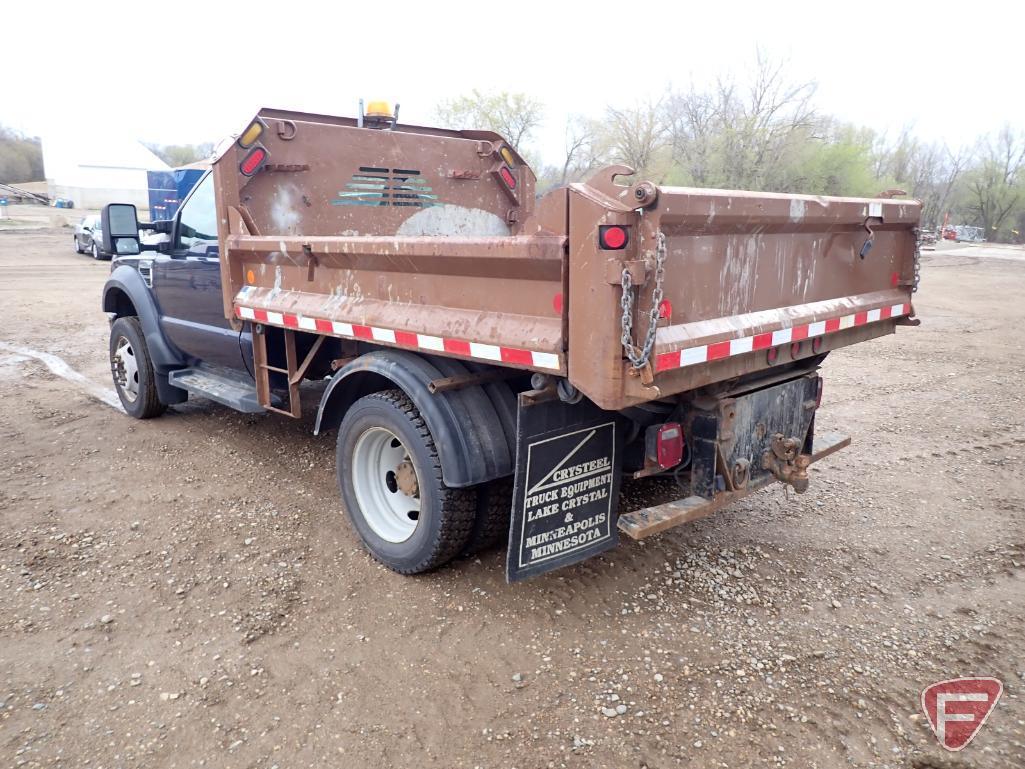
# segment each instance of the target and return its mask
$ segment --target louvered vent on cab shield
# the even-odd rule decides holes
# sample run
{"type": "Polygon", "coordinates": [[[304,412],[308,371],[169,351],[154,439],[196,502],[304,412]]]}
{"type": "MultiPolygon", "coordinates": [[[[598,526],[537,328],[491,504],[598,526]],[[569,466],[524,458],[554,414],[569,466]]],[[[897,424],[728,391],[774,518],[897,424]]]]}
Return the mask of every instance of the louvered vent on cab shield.
{"type": "Polygon", "coordinates": [[[331,201],[332,205],[417,207],[423,208],[440,205],[438,198],[419,170],[401,169],[392,169],[368,166],[359,168],[346,185],[346,189],[339,191],[337,198],[331,201]]]}

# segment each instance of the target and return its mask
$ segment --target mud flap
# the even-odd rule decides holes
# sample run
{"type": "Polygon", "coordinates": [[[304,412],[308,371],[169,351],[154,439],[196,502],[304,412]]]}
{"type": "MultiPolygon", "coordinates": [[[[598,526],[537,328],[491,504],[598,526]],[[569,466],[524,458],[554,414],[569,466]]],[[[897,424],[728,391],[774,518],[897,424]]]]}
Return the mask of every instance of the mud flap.
{"type": "Polygon", "coordinates": [[[516,469],[507,561],[507,580],[515,582],[575,563],[612,548],[619,542],[616,521],[623,448],[623,420],[613,412],[603,411],[585,399],[573,406],[556,399],[533,403],[521,396],[518,410],[516,469]]]}

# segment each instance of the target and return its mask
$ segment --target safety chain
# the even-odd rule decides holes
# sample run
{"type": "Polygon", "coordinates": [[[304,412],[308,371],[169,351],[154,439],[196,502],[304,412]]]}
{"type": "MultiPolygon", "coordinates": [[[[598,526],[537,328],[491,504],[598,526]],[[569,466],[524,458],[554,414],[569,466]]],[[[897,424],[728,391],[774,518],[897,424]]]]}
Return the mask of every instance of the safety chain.
{"type": "Polygon", "coordinates": [[[622,334],[621,341],[627,356],[635,370],[643,368],[648,364],[654,346],[657,327],[663,296],[663,288],[667,247],[665,235],[659,230],[656,241],[655,278],[649,316],[649,322],[643,345],[639,350],[633,343],[632,329],[634,300],[632,279],[628,270],[624,268],[622,274],[622,294],[621,301],[622,315],[621,322],[622,334]]]}
{"type": "Polygon", "coordinates": [[[919,287],[920,275],[920,258],[921,232],[920,228],[916,227],[912,230],[915,237],[915,244],[913,266],[913,278],[912,293],[916,293],[919,287]]]}

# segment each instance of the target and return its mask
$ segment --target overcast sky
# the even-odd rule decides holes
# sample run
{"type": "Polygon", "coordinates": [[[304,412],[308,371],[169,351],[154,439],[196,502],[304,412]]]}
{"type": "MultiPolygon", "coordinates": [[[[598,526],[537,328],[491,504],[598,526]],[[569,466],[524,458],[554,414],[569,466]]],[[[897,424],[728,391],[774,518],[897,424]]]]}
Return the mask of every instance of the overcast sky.
{"type": "Polygon", "coordinates": [[[163,144],[215,141],[241,129],[259,105],[355,116],[359,97],[400,102],[403,122],[430,123],[435,102],[477,88],[528,92],[547,104],[547,122],[538,142],[547,161],[558,160],[567,114],[600,116],[606,104],[630,104],[663,91],[668,84],[705,83],[726,72],[744,73],[759,46],[770,56],[788,58],[793,76],[818,81],[817,107],[844,119],[893,132],[910,123],[921,136],[959,146],[1006,123],[1025,129],[1024,77],[1025,5],[1021,0],[958,2],[709,2],[474,2],[253,2],[183,1],[63,3],[15,0],[0,5],[4,69],[0,74],[0,122],[31,134],[45,134],[54,125],[76,125],[84,140],[100,129],[163,144]]]}

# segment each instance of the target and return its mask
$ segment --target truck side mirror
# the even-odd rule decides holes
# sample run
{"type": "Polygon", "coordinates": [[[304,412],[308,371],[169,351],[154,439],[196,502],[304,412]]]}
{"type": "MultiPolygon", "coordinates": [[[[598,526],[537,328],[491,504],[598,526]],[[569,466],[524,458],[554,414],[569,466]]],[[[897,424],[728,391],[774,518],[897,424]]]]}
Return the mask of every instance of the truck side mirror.
{"type": "Polygon", "coordinates": [[[102,208],[101,219],[101,225],[104,249],[107,253],[115,255],[134,255],[141,253],[141,246],[139,236],[139,225],[135,206],[131,204],[108,204],[102,208]]]}

